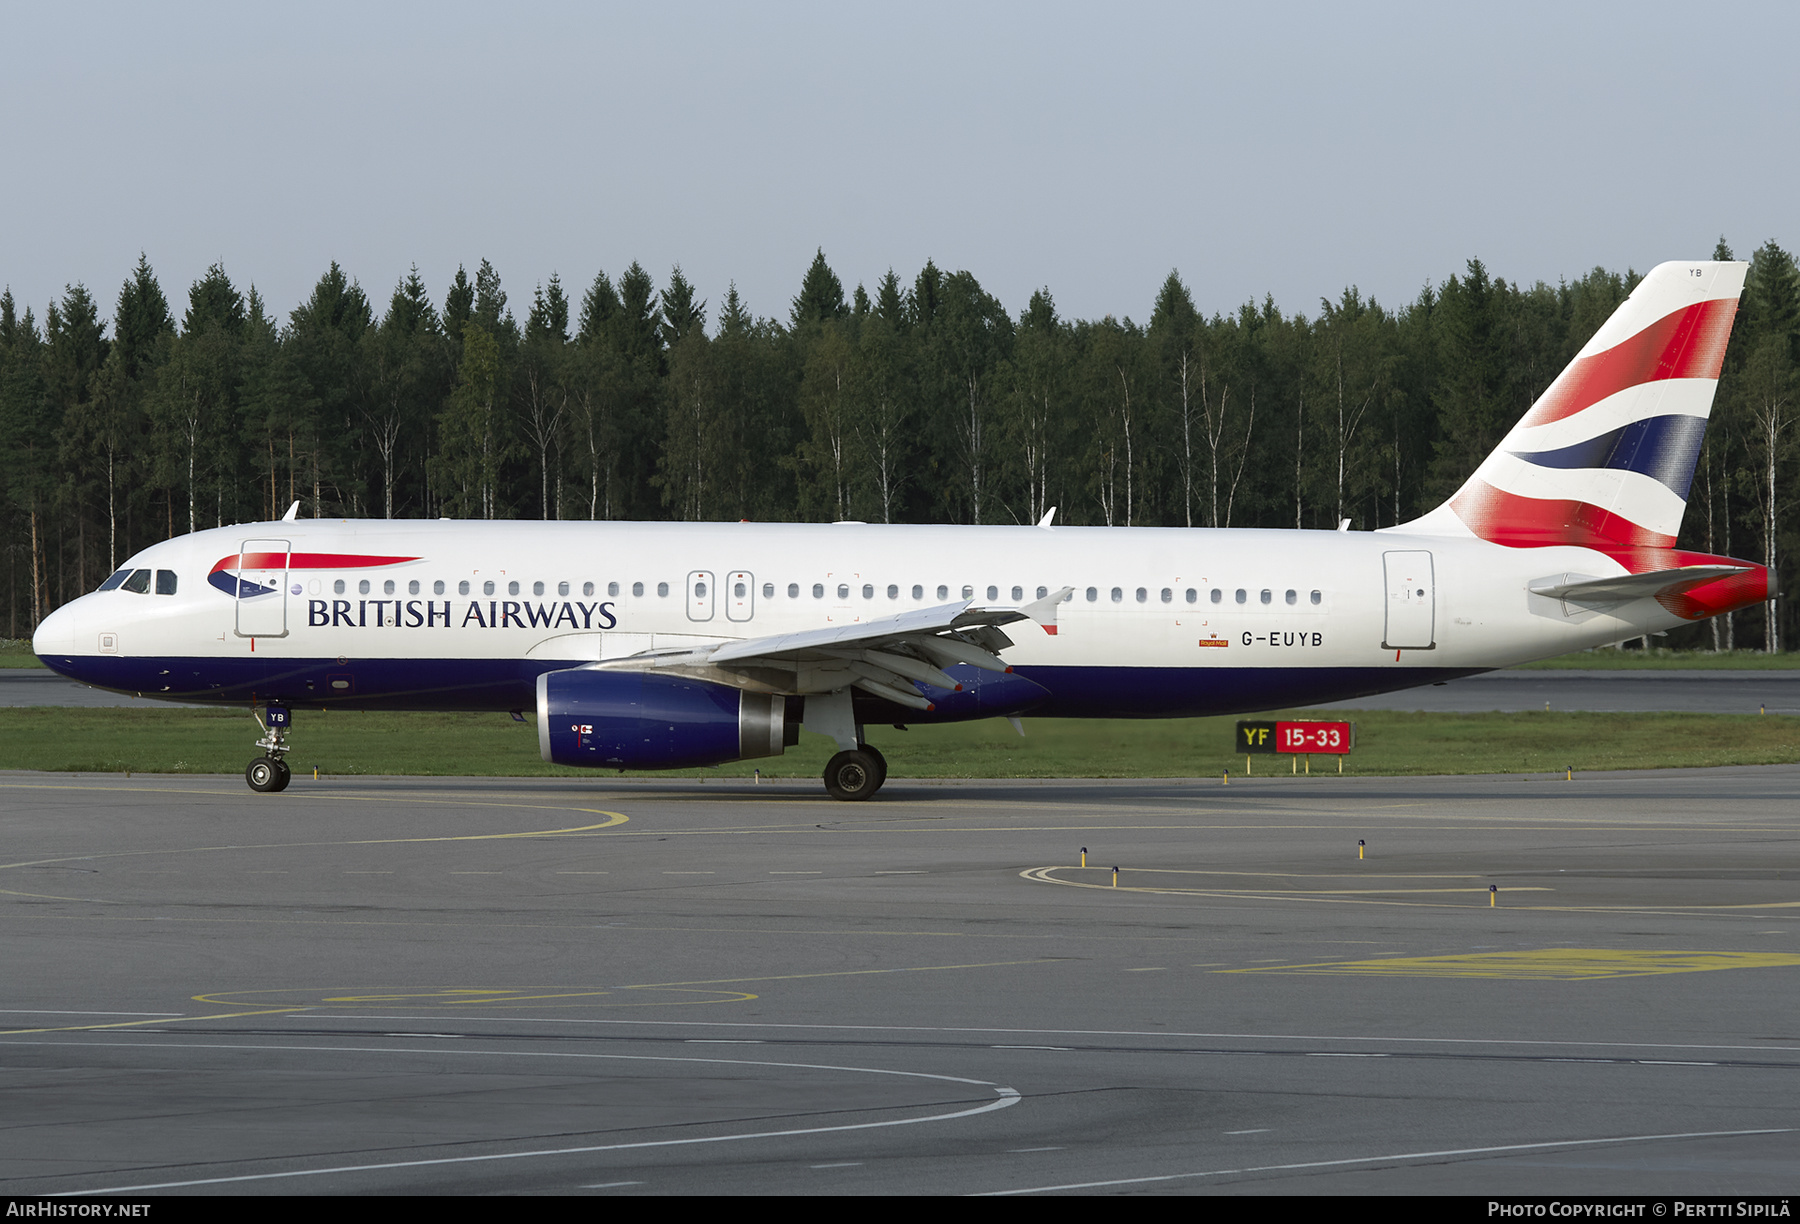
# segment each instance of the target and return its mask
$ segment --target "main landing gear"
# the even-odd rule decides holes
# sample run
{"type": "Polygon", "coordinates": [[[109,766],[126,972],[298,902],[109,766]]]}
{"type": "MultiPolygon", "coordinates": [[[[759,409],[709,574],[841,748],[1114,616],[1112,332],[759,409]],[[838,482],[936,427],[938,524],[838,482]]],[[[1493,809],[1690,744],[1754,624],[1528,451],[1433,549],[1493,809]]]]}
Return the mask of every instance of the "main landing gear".
{"type": "Polygon", "coordinates": [[[291,781],[291,769],[283,759],[289,750],[286,739],[291,720],[291,712],[284,707],[270,706],[259,711],[253,707],[251,712],[265,733],[255,746],[264,750],[265,755],[252,760],[245,769],[246,782],[252,790],[265,793],[285,790],[291,781]]]}
{"type": "Polygon", "coordinates": [[[824,783],[829,794],[836,800],[858,801],[870,798],[877,792],[886,780],[888,767],[884,756],[872,746],[862,745],[855,749],[839,752],[830,759],[824,771],[824,783]]]}

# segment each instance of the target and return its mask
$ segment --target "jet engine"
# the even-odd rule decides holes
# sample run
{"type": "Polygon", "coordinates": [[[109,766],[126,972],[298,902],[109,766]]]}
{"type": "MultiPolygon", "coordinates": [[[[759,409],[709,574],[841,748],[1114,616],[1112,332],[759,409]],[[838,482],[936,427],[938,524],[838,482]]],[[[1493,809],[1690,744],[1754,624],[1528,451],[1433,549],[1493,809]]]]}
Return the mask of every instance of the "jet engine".
{"type": "Polygon", "coordinates": [[[673,676],[624,671],[573,669],[543,673],[537,680],[538,733],[543,760],[561,765],[629,769],[670,769],[706,766],[738,760],[781,755],[787,745],[798,743],[799,717],[788,718],[786,698],[673,676]]]}

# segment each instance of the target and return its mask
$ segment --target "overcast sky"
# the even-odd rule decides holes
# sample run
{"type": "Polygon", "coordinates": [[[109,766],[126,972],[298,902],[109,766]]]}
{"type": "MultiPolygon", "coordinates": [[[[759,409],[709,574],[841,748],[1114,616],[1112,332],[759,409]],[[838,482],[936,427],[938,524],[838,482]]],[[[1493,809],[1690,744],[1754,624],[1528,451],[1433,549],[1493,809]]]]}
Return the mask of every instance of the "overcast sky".
{"type": "Polygon", "coordinates": [[[576,298],[595,275],[641,261],[661,286],[677,262],[709,302],[709,323],[732,280],[755,313],[784,318],[818,247],[850,289],[894,268],[907,283],[926,259],[971,272],[1016,315],[1036,286],[1048,286],[1065,317],[1146,316],[1162,278],[1178,268],[1208,313],[1264,296],[1309,315],[1349,284],[1394,305],[1481,257],[1494,274],[1530,282],[1707,255],[1723,233],[1741,256],[1771,238],[1793,249],[1800,169],[1800,8],[1791,4],[1307,5],[678,5],[51,5],[0,0],[0,280],[37,312],[70,281],[86,282],[108,315],[141,249],[180,314],[188,285],[216,260],[285,315],[335,259],[383,306],[395,282],[416,262],[437,302],[457,266],[492,260],[521,319],[535,285],[557,271],[576,298]]]}

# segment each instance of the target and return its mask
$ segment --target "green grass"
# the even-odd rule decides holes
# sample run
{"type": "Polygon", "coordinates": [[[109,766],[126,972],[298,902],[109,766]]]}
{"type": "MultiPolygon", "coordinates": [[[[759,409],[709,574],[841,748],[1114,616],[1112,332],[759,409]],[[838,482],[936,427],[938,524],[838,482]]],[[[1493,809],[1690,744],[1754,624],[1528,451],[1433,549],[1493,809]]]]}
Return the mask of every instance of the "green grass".
{"type": "MultiPolygon", "coordinates": [[[[1355,714],[1358,747],[1346,763],[1346,773],[1392,775],[1548,772],[1800,762],[1800,718],[1754,715],[1527,713],[1443,714],[1361,711],[1355,714]]],[[[886,754],[895,777],[1150,777],[1240,775],[1246,760],[1233,752],[1233,717],[1184,720],[1027,720],[1024,739],[1001,720],[910,729],[870,728],[870,740],[886,754]]],[[[146,707],[111,710],[50,708],[0,709],[0,768],[90,772],[239,773],[253,755],[257,729],[245,711],[146,707]]],[[[594,776],[594,771],[565,769],[540,762],[535,727],[498,715],[406,713],[309,712],[297,710],[290,763],[300,773],[516,776],[594,776]]],[[[833,749],[821,736],[803,734],[801,744],[780,757],[676,774],[694,776],[817,778],[833,749]]],[[[1289,772],[1288,758],[1263,756],[1254,761],[1255,774],[1289,772]]],[[[1313,769],[1335,774],[1336,761],[1317,755],[1313,769]]]]}
{"type": "Polygon", "coordinates": [[[31,650],[30,639],[14,639],[0,638],[0,668],[43,668],[42,664],[31,650]]]}

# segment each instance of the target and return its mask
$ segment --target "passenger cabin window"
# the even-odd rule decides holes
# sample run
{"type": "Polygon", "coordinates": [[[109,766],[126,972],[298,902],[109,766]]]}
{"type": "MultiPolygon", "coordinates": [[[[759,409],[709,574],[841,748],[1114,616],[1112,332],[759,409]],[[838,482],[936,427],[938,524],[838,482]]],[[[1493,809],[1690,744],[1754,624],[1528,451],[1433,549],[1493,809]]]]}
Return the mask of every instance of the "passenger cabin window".
{"type": "Polygon", "coordinates": [[[463,580],[458,582],[458,595],[466,596],[471,593],[471,583],[467,580],[463,580]]]}
{"type": "Polygon", "coordinates": [[[1117,603],[1122,602],[1123,596],[1123,592],[1121,588],[1115,587],[1111,589],[1110,596],[1112,602],[1117,603]]]}
{"type": "Polygon", "coordinates": [[[1136,602],[1143,603],[1147,602],[1147,589],[1139,587],[1135,591],[1135,596],[1136,602]]]}
{"type": "Polygon", "coordinates": [[[509,595],[517,596],[520,592],[520,584],[516,581],[509,581],[507,591],[509,595]]]}
{"type": "Polygon", "coordinates": [[[416,595],[420,593],[421,589],[421,583],[417,580],[410,580],[408,586],[408,593],[411,595],[416,595]]]}
{"type": "Polygon", "coordinates": [[[963,585],[961,592],[962,599],[972,599],[974,596],[974,589],[972,585],[963,585]]]}
{"type": "Polygon", "coordinates": [[[787,589],[787,596],[792,599],[797,599],[800,595],[799,583],[789,583],[787,589]]]}
{"type": "Polygon", "coordinates": [[[887,597],[891,600],[899,598],[899,593],[900,587],[896,584],[890,584],[887,589],[887,597]]]}
{"type": "Polygon", "coordinates": [[[1214,587],[1212,590],[1212,601],[1215,603],[1223,603],[1225,600],[1225,589],[1222,587],[1214,587]]]}
{"type": "Polygon", "coordinates": [[[446,585],[444,581],[440,580],[436,580],[433,584],[433,593],[437,595],[441,595],[445,593],[446,585]]]}
{"type": "Polygon", "coordinates": [[[491,596],[495,594],[496,586],[494,581],[490,580],[486,580],[483,584],[483,594],[491,596]]]}
{"type": "Polygon", "coordinates": [[[1290,589],[1285,592],[1285,603],[1291,606],[1297,604],[1297,591],[1290,589]]]}
{"type": "Polygon", "coordinates": [[[1235,591],[1235,602],[1241,605],[1247,603],[1248,595],[1245,589],[1240,588],[1235,591]]]}
{"type": "Polygon", "coordinates": [[[643,583],[640,581],[632,584],[631,592],[634,597],[643,597],[645,588],[643,583]]]}
{"type": "Polygon", "coordinates": [[[945,600],[949,598],[949,589],[947,585],[939,585],[937,588],[937,598],[940,600],[945,600]]]}
{"type": "Polygon", "coordinates": [[[1043,599],[1047,597],[1048,591],[1047,587],[1041,586],[1036,588],[1036,599],[1043,599]]]}
{"type": "Polygon", "coordinates": [[[812,594],[815,599],[819,599],[824,597],[825,591],[823,584],[815,583],[812,588],[812,594]]]}
{"type": "Polygon", "coordinates": [[[567,581],[559,581],[557,588],[557,594],[560,596],[569,596],[571,589],[570,583],[567,581]]]}
{"type": "Polygon", "coordinates": [[[1015,603],[1022,602],[1023,598],[1023,588],[1018,586],[1013,586],[1011,593],[1011,598],[1015,603]]]}
{"type": "Polygon", "coordinates": [[[1160,601],[1166,604],[1172,602],[1173,594],[1171,588],[1162,588],[1160,594],[1160,601]]]}
{"type": "Polygon", "coordinates": [[[396,589],[396,584],[394,580],[390,579],[384,581],[383,593],[387,595],[391,595],[395,593],[396,589]]]}
{"type": "Polygon", "coordinates": [[[865,600],[874,598],[874,588],[872,584],[864,584],[862,588],[862,596],[865,600]]]}
{"type": "Polygon", "coordinates": [[[839,584],[837,588],[837,598],[841,600],[847,600],[849,597],[849,586],[846,584],[839,584]]]}
{"type": "Polygon", "coordinates": [[[591,581],[583,583],[582,590],[583,597],[590,597],[594,595],[595,591],[595,584],[591,581]]]}
{"type": "Polygon", "coordinates": [[[1272,602],[1272,592],[1268,589],[1263,589],[1260,593],[1260,600],[1262,604],[1267,605],[1272,602]]]}
{"type": "Polygon", "coordinates": [[[997,586],[990,585],[987,589],[987,599],[991,601],[997,600],[999,596],[999,590],[997,586]]]}
{"type": "Polygon", "coordinates": [[[1090,586],[1086,590],[1086,598],[1089,602],[1093,602],[1097,601],[1098,595],[1098,589],[1090,586]]]}
{"type": "Polygon", "coordinates": [[[1188,588],[1185,592],[1185,599],[1187,603],[1192,604],[1197,603],[1198,593],[1195,588],[1188,588]]]}
{"type": "Polygon", "coordinates": [[[620,594],[620,584],[615,581],[608,583],[607,592],[609,596],[616,597],[620,594]]]}
{"type": "Polygon", "coordinates": [[[342,579],[338,579],[334,581],[333,587],[334,593],[340,595],[346,593],[346,581],[342,579]]]}
{"type": "Polygon", "coordinates": [[[922,600],[924,597],[924,589],[922,585],[916,584],[912,588],[912,598],[915,600],[922,600]]]}
{"type": "Polygon", "coordinates": [[[660,597],[667,597],[669,590],[669,584],[666,582],[659,582],[657,585],[657,595],[660,597]]]}
{"type": "Polygon", "coordinates": [[[161,595],[175,595],[177,591],[177,576],[174,571],[166,570],[156,570],[155,586],[156,594],[161,595]]]}
{"type": "Polygon", "coordinates": [[[1313,590],[1310,594],[1310,602],[1316,606],[1321,604],[1322,600],[1322,593],[1318,590],[1313,590]]]}

